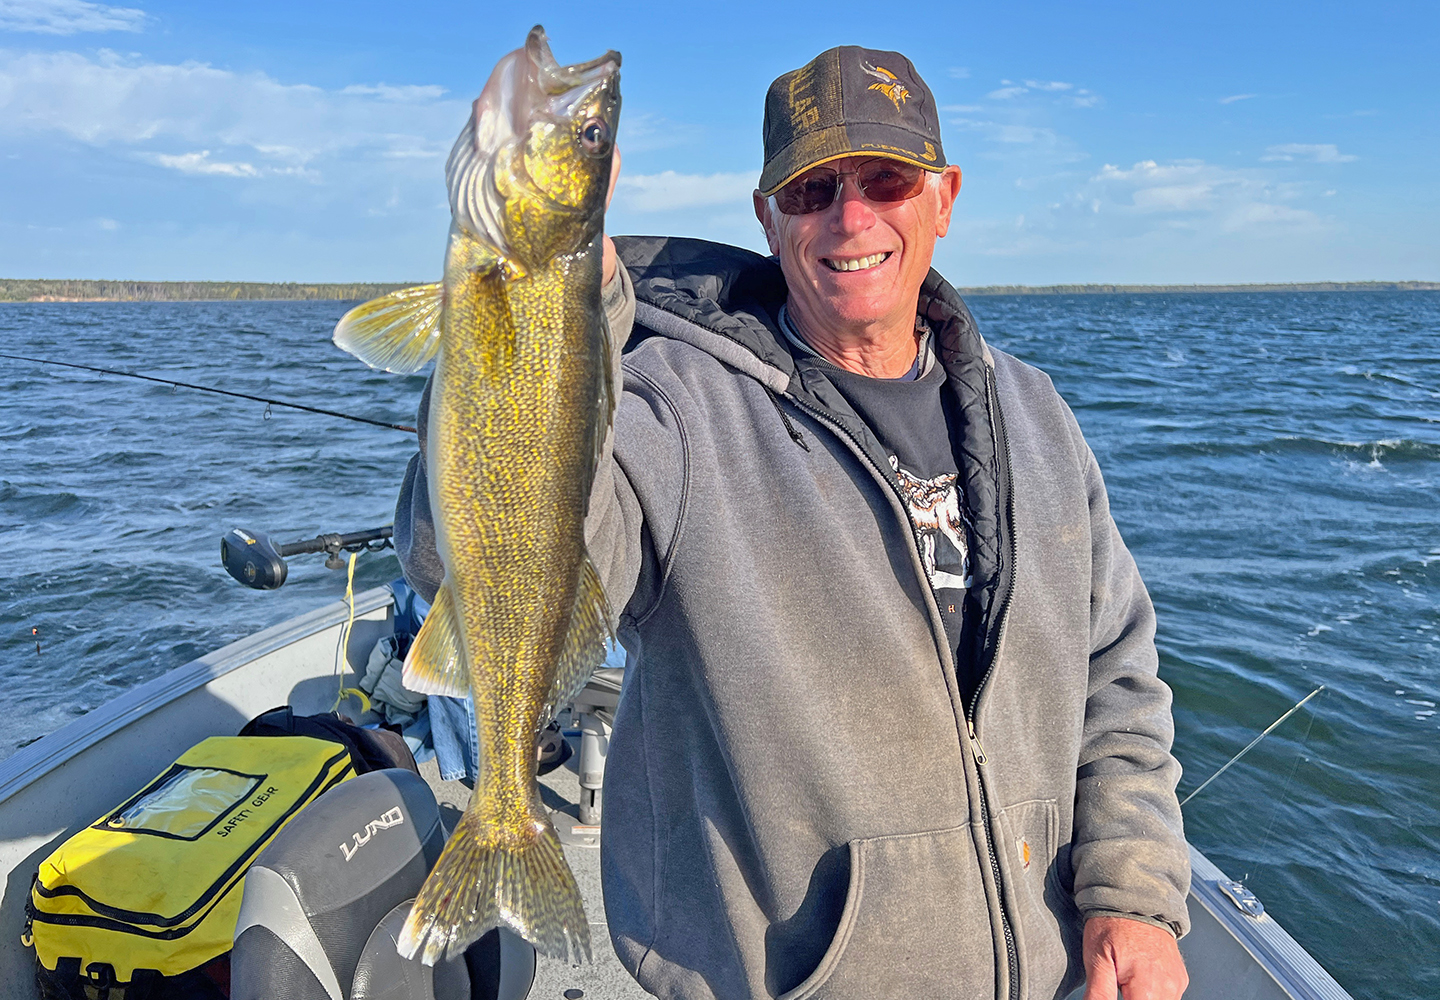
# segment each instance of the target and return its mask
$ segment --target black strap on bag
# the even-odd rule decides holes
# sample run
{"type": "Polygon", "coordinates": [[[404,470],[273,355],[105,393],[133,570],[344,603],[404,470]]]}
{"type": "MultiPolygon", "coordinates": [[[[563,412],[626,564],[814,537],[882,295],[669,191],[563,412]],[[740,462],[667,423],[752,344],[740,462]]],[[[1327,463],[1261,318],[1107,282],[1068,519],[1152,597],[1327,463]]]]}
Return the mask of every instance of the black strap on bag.
{"type": "Polygon", "coordinates": [[[287,704],[265,712],[253,719],[239,732],[239,736],[305,736],[340,743],[348,749],[357,774],[389,768],[399,768],[420,774],[409,747],[398,732],[386,728],[366,729],[347,722],[334,713],[296,716],[287,704]]]}
{"type": "Polygon", "coordinates": [[[175,976],[162,976],[154,970],[136,968],[129,983],[122,983],[115,979],[113,966],[95,962],[82,971],[80,958],[60,958],[53,972],[36,961],[36,985],[40,1000],[226,1000],[229,995],[230,953],[226,952],[203,966],[175,976]]]}

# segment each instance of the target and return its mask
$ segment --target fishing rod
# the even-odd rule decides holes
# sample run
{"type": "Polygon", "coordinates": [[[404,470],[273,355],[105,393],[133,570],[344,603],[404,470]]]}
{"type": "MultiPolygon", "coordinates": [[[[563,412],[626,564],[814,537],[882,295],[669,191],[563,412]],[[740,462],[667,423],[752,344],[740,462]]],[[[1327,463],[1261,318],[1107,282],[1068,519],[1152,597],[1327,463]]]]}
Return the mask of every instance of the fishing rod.
{"type": "Polygon", "coordinates": [[[1322,684],[1298,702],[1268,727],[1246,746],[1184,798],[1178,804],[1183,807],[1186,803],[1217,778],[1308,702],[1327,688],[1322,684]]]}
{"type": "Polygon", "coordinates": [[[0,353],[0,358],[4,358],[38,364],[58,366],[149,381],[179,387],[266,403],[267,409],[271,406],[280,406],[349,420],[410,433],[416,433],[416,428],[412,426],[386,422],[311,406],[179,381],[117,370],[66,362],[0,353]]]}

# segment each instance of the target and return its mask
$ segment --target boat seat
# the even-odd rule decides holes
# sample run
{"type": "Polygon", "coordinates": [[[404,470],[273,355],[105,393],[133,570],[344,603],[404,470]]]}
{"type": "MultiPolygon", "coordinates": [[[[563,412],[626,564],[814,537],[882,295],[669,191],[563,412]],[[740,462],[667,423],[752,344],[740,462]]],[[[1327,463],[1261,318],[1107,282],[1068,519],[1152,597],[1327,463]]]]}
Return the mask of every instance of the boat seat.
{"type": "Polygon", "coordinates": [[[507,932],[491,931],[468,949],[464,956],[429,967],[400,957],[394,945],[413,901],[444,845],[445,835],[435,797],[422,778],[408,771],[389,769],[362,774],[331,789],[283,828],[247,871],[231,960],[231,1000],[522,1000],[528,993],[535,971],[535,954],[529,944],[507,932]]]}

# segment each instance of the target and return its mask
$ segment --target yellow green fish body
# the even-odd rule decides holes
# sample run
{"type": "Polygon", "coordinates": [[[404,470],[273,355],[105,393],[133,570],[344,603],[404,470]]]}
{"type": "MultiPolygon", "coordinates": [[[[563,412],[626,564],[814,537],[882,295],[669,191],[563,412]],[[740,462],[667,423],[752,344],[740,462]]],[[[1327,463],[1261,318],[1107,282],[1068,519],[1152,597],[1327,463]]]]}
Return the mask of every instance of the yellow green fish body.
{"type": "Polygon", "coordinates": [[[538,28],[497,66],[446,166],[453,217],[443,283],[390,295],[346,314],[335,341],[377,367],[413,371],[438,350],[426,441],[428,484],[445,578],[406,663],[406,685],[424,693],[473,695],[481,751],[474,796],[413,907],[399,943],[402,954],[420,953],[427,964],[458,953],[491,927],[507,925],[549,956],[589,958],[588,928],[577,888],[537,791],[534,737],[552,708],[572,696],[604,654],[610,611],[583,542],[585,508],[613,406],[608,340],[600,298],[600,233],[619,103],[616,53],[579,66],[559,67],[538,28]]]}

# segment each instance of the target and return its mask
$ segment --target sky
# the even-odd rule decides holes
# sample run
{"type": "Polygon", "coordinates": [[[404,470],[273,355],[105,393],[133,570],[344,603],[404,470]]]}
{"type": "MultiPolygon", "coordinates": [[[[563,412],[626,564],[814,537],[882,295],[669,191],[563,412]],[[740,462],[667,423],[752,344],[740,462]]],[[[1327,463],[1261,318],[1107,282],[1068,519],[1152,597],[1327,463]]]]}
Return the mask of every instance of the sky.
{"type": "Polygon", "coordinates": [[[903,51],[935,92],[946,156],[964,172],[953,228],[937,249],[936,265],[955,285],[1440,279],[1440,29],[1440,4],[1234,3],[818,3],[756,2],[635,4],[249,1],[243,4],[68,0],[0,0],[0,277],[289,281],[429,281],[438,277],[448,219],[443,180],[444,160],[493,64],[542,22],[562,63],[588,60],[610,47],[623,53],[620,143],[624,162],[607,232],[691,235],[764,250],[749,198],[761,165],[761,113],[768,82],[836,44],[903,51]]]}

